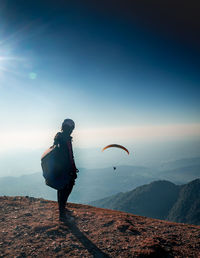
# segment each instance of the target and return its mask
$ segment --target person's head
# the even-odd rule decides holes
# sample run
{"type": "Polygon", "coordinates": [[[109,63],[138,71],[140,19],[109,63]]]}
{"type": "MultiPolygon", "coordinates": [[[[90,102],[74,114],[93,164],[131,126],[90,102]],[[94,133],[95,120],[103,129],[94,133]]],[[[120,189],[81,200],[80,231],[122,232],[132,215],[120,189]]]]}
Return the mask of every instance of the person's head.
{"type": "Polygon", "coordinates": [[[65,119],[62,124],[61,130],[66,133],[70,135],[74,129],[75,128],[75,124],[73,120],[69,119],[65,119]]]}

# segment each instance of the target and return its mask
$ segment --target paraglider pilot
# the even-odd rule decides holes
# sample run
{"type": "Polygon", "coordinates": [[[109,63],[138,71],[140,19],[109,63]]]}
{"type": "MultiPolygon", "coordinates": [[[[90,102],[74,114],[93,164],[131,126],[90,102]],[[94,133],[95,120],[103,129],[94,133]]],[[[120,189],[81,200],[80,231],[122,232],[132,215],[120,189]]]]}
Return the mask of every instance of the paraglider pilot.
{"type": "Polygon", "coordinates": [[[69,196],[72,190],[75,183],[75,179],[77,178],[77,172],[79,172],[77,168],[76,167],[73,154],[71,133],[72,133],[75,127],[75,124],[73,120],[69,119],[65,119],[63,123],[62,122],[61,132],[58,132],[54,138],[54,145],[59,145],[59,147],[66,157],[67,169],[66,173],[70,173],[70,179],[69,181],[63,189],[59,190],[57,190],[57,196],[59,212],[59,218],[61,221],[66,218],[66,212],[65,207],[69,196]]]}

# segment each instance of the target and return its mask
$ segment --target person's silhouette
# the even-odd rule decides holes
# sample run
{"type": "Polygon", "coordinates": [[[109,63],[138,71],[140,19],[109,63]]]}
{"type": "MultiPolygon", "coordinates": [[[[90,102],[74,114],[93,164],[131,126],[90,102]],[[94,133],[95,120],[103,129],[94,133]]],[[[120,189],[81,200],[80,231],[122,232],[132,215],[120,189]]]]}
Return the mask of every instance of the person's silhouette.
{"type": "Polygon", "coordinates": [[[62,122],[61,132],[58,132],[54,138],[54,145],[58,145],[60,149],[63,153],[66,159],[66,171],[70,176],[70,180],[66,184],[63,189],[57,191],[57,196],[59,211],[59,216],[60,220],[62,220],[66,218],[66,212],[65,207],[69,196],[75,183],[75,179],[77,178],[77,174],[78,170],[76,167],[73,154],[71,133],[72,133],[75,127],[75,124],[73,120],[69,119],[65,119],[63,123],[62,122]]]}

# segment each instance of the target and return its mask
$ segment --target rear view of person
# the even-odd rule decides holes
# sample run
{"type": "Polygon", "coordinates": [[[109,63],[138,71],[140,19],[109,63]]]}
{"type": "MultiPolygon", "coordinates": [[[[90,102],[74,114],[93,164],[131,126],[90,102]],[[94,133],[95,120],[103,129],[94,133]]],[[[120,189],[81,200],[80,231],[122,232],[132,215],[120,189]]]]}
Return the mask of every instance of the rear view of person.
{"type": "Polygon", "coordinates": [[[66,203],[75,183],[75,179],[77,178],[77,174],[78,170],[76,167],[73,154],[71,133],[72,133],[75,127],[75,124],[73,120],[69,119],[65,119],[63,123],[62,122],[61,132],[57,133],[54,139],[54,146],[59,146],[60,149],[63,153],[66,160],[66,171],[70,176],[70,180],[66,184],[61,190],[57,190],[57,196],[59,212],[59,218],[62,222],[66,217],[66,203]]]}

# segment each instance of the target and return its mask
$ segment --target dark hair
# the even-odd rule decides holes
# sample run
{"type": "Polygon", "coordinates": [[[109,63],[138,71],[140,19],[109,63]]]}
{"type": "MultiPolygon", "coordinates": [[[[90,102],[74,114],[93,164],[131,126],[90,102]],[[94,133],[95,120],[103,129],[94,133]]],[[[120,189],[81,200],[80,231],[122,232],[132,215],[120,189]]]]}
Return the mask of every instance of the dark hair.
{"type": "Polygon", "coordinates": [[[67,134],[71,135],[70,134],[72,133],[73,129],[73,128],[67,125],[62,125],[61,130],[67,134]]]}

